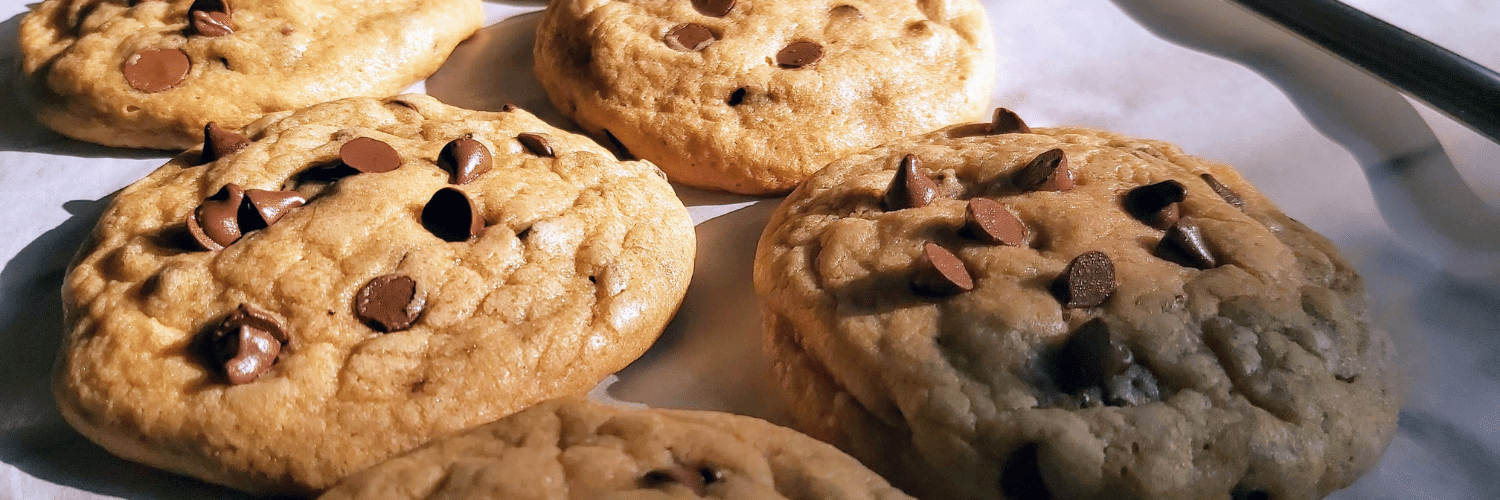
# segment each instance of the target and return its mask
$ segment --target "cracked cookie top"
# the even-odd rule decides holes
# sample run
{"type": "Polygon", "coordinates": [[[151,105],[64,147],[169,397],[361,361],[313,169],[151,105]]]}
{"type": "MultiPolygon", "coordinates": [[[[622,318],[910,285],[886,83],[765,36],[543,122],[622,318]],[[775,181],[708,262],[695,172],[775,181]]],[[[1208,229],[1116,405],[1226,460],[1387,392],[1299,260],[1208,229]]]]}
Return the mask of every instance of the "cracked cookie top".
{"type": "Polygon", "coordinates": [[[347,478],[319,500],[378,498],[392,500],[431,498],[544,500],[636,498],[681,498],[838,500],[907,500],[911,499],[852,458],[838,450],[792,430],[749,417],[706,411],[627,409],[596,404],[578,397],[548,401],[497,422],[437,441],[347,478]]]}
{"type": "Polygon", "coordinates": [[[987,107],[994,78],[993,42],[982,5],[974,0],[805,0],[801,1],[615,0],[565,0],[551,2],[539,27],[534,51],[537,77],[556,107],[589,131],[626,153],[658,163],[675,182],[704,188],[759,195],[785,193],[830,161],[902,136],[928,132],[947,125],[980,118],[987,107]]]}
{"type": "Polygon", "coordinates": [[[329,486],[343,476],[446,433],[498,418],[545,399],[585,391],[644,352],[664,327],[684,295],[692,270],[696,238],[687,212],[659,170],[645,161],[621,162],[587,138],[552,128],[521,109],[490,113],[455,109],[421,94],[386,99],[354,98],[266,116],[241,132],[209,125],[204,148],[194,148],[117,194],[65,279],[66,338],[54,380],[58,402],[70,424],[117,455],[253,492],[312,492],[329,486]]]}
{"type": "Polygon", "coordinates": [[[344,97],[393,95],[436,71],[454,47],[481,26],[484,17],[479,0],[254,0],[47,0],[35,5],[21,23],[19,40],[27,100],[41,123],[69,137],[110,146],[183,150],[201,142],[200,131],[208,121],[237,129],[270,112],[289,110],[344,97]]]}
{"type": "Polygon", "coordinates": [[[895,142],[834,162],[795,191],[777,211],[760,240],[754,280],[766,314],[768,342],[801,428],[839,445],[918,496],[938,498],[1316,498],[1350,483],[1377,460],[1392,434],[1399,404],[1389,336],[1367,328],[1361,279],[1328,241],[1285,215],[1229,167],[1189,156],[1170,144],[1079,128],[1031,128],[1002,109],[991,124],[962,125],[895,142]]]}

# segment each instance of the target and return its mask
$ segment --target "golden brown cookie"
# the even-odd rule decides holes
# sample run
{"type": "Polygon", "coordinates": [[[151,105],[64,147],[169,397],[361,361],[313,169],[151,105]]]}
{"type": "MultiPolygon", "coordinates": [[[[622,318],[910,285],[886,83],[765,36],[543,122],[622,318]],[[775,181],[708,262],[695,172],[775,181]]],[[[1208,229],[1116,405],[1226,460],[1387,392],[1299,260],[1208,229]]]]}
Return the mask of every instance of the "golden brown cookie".
{"type": "Polygon", "coordinates": [[[64,281],[66,336],[54,377],[56,397],[65,417],[80,432],[121,457],[253,492],[307,493],[326,488],[345,475],[441,435],[507,415],[544,399],[584,392],[646,351],[676,310],[691,277],[696,239],[688,214],[661,173],[648,162],[622,162],[585,137],[556,130],[522,110],[488,113],[451,108],[421,94],[387,99],[353,98],[270,115],[242,132],[214,128],[204,149],[192,149],[116,195],[64,281]]]}
{"type": "Polygon", "coordinates": [[[322,496],[321,500],[362,499],[495,499],[534,500],[658,498],[785,499],[813,500],[910,499],[852,458],[833,447],[786,428],[753,418],[717,412],[676,410],[632,410],[592,403],[579,397],[546,402],[502,420],[437,441],[352,476],[322,496]]]}
{"type": "Polygon", "coordinates": [[[203,126],[210,122],[238,129],[269,112],[289,110],[349,96],[391,96],[436,71],[454,47],[481,26],[484,17],[479,0],[169,0],[47,0],[35,5],[21,24],[19,40],[27,100],[41,123],[68,137],[110,146],[182,150],[200,143],[203,126]]]}
{"type": "Polygon", "coordinates": [[[1284,214],[1228,166],[1188,156],[1172,145],[1081,128],[1030,128],[1003,112],[994,124],[962,125],[890,143],[836,162],[801,186],[781,205],[761,238],[755,269],[755,288],[763,300],[769,348],[801,429],[840,446],[918,497],[951,499],[1148,498],[1314,499],[1349,484],[1375,464],[1392,437],[1399,405],[1390,337],[1367,327],[1361,279],[1328,241],[1284,214]]]}
{"type": "Polygon", "coordinates": [[[558,109],[596,136],[631,155],[657,162],[674,181],[697,187],[751,194],[785,194],[827,162],[905,135],[929,132],[946,125],[980,118],[988,103],[994,79],[992,42],[983,7],[976,0],[812,0],[808,1],[608,0],[561,0],[551,2],[538,30],[535,55],[537,77],[558,109]]]}

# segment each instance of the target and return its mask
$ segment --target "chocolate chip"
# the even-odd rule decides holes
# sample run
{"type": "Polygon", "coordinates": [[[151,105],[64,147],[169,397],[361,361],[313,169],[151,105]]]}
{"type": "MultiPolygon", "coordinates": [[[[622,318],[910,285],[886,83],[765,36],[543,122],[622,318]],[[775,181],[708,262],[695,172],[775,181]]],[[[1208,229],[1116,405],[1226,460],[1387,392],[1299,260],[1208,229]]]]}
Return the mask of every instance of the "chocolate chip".
{"type": "Polygon", "coordinates": [[[914,155],[908,154],[902,160],[883,198],[885,208],[890,211],[922,207],[928,205],[937,197],[938,191],[937,184],[926,176],[925,171],[920,166],[920,160],[914,155]]]}
{"type": "Polygon", "coordinates": [[[1114,293],[1116,286],[1112,260],[1103,252],[1089,251],[1073,259],[1060,277],[1061,300],[1066,307],[1073,308],[1094,307],[1102,304],[1114,293]]]}
{"type": "Polygon", "coordinates": [[[393,332],[408,329],[417,319],[423,309],[423,301],[417,300],[415,280],[405,275],[391,274],[374,278],[358,291],[355,298],[355,316],[373,329],[382,332],[393,332]]]}
{"type": "Polygon", "coordinates": [[[173,48],[148,50],[135,53],[127,59],[123,68],[124,77],[130,86],[142,92],[153,93],[170,89],[185,79],[191,66],[188,56],[182,50],[173,48]]]}
{"type": "Polygon", "coordinates": [[[735,4],[735,0],[693,0],[693,4],[697,11],[706,16],[715,17],[724,17],[731,11],[735,4]]]}
{"type": "Polygon", "coordinates": [[[1244,201],[1240,195],[1227,186],[1221,183],[1209,173],[1199,175],[1211,188],[1216,193],[1227,202],[1234,206],[1243,210],[1244,206],[1244,201]]]}
{"type": "Polygon", "coordinates": [[[963,262],[952,252],[934,243],[928,242],[923,245],[923,262],[914,276],[911,283],[913,290],[920,294],[939,297],[946,296],[973,289],[973,281],[963,262]]]}
{"type": "Polygon", "coordinates": [[[658,488],[672,484],[679,484],[685,486],[696,496],[703,497],[707,492],[706,487],[721,480],[723,476],[721,472],[711,467],[699,467],[695,471],[681,465],[675,465],[671,467],[651,471],[642,478],[641,482],[644,487],[651,488],[658,488]]]}
{"type": "Polygon", "coordinates": [[[1210,269],[1217,266],[1217,261],[1205,242],[1200,229],[1193,218],[1183,217],[1167,230],[1155,249],[1154,254],[1159,257],[1185,266],[1200,269],[1210,269]]]}
{"type": "Polygon", "coordinates": [[[231,14],[232,10],[227,0],[196,0],[189,6],[189,11],[198,11],[221,12],[227,14],[231,14]]]}
{"type": "Polygon", "coordinates": [[[743,103],[747,93],[747,88],[741,87],[732,92],[730,96],[725,102],[730,106],[737,106],[743,103]]]}
{"type": "Polygon", "coordinates": [[[463,191],[455,188],[448,187],[439,190],[431,197],[421,213],[421,221],[424,227],[441,239],[451,242],[464,242],[481,232],[485,226],[485,221],[477,209],[471,198],[463,191]]]}
{"type": "Polygon", "coordinates": [[[189,10],[193,34],[208,37],[220,37],[233,34],[233,29],[230,24],[231,20],[230,14],[223,12],[195,10],[189,10]]]}
{"type": "Polygon", "coordinates": [[[209,122],[205,127],[204,133],[205,137],[200,162],[209,163],[234,153],[247,147],[250,143],[248,138],[238,133],[223,128],[214,122],[209,122]]]}
{"type": "Polygon", "coordinates": [[[541,157],[555,157],[555,152],[544,135],[529,133],[523,133],[517,136],[518,141],[529,151],[535,155],[541,157]]]}
{"type": "Polygon", "coordinates": [[[1131,216],[1155,228],[1164,229],[1171,227],[1178,219],[1180,215],[1179,203],[1185,199],[1186,189],[1181,183],[1174,180],[1169,180],[1135,188],[1129,191],[1123,199],[1124,208],[1131,216]]]}
{"type": "Polygon", "coordinates": [[[439,167],[450,173],[450,183],[460,185],[469,183],[492,168],[492,156],[488,148],[478,141],[467,137],[452,140],[440,151],[437,162],[439,167]]]}
{"type": "Polygon", "coordinates": [[[238,213],[245,194],[238,184],[229,183],[203,201],[187,219],[187,225],[190,233],[198,244],[205,249],[213,251],[221,250],[237,241],[242,235],[238,221],[238,213]]]}
{"type": "Polygon", "coordinates": [[[1026,226],[1002,204],[987,198],[974,198],[969,201],[966,211],[966,219],[963,234],[994,245],[1019,246],[1023,244],[1026,233],[1026,226]]]}
{"type": "Polygon", "coordinates": [[[994,112],[989,131],[990,134],[995,135],[1013,133],[1029,133],[1032,131],[1023,120],[1014,112],[1005,108],[997,108],[994,112]]]}
{"type": "Polygon", "coordinates": [[[1073,187],[1073,175],[1069,167],[1065,153],[1060,149],[1051,149],[1039,155],[1026,165],[1016,176],[1015,184],[1022,189],[1038,191],[1067,191],[1073,187]]]}
{"type": "Polygon", "coordinates": [[[363,173],[379,173],[388,172],[399,168],[402,164],[402,159],[397,151],[387,143],[368,137],[358,137],[341,146],[339,153],[340,160],[342,164],[363,173]]]}
{"type": "Polygon", "coordinates": [[[501,112],[511,112],[521,108],[511,103],[505,103],[501,108],[501,112]]]}
{"type": "Polygon", "coordinates": [[[817,62],[823,56],[823,49],[821,45],[813,42],[799,41],[791,44],[777,53],[776,60],[779,66],[786,69],[798,69],[817,62]]]}
{"type": "Polygon", "coordinates": [[[1070,393],[1077,393],[1087,388],[1104,386],[1111,377],[1125,373],[1134,361],[1133,353],[1124,344],[1112,339],[1109,327],[1102,319],[1096,318],[1085,323],[1072,333],[1063,345],[1059,353],[1058,364],[1058,384],[1061,389],[1070,393]]]}
{"type": "Polygon", "coordinates": [[[209,333],[208,346],[211,363],[220,369],[230,384],[239,385],[255,381],[274,365],[284,343],[289,339],[281,323],[267,312],[246,304],[242,304],[209,333]]]}
{"type": "Polygon", "coordinates": [[[676,26],[666,34],[664,41],[668,46],[677,51],[684,52],[699,51],[713,43],[716,39],[711,31],[705,26],[694,23],[687,23],[676,26]]]}
{"type": "MultiPolygon", "coordinates": [[[[278,221],[290,211],[305,204],[307,200],[295,191],[275,191],[251,189],[244,192],[246,204],[250,206],[257,223],[263,227],[268,227],[278,221]]],[[[241,222],[242,227],[246,226],[245,222],[241,222]]]]}

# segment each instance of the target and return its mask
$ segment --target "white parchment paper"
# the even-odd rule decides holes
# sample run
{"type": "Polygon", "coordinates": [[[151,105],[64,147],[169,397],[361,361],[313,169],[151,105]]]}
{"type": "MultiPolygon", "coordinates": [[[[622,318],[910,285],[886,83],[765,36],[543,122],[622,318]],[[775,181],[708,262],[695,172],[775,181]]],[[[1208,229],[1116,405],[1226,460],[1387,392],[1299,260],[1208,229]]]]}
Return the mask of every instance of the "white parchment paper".
{"type": "MultiPolygon", "coordinates": [[[[993,104],[1017,110],[1032,125],[1082,125],[1175,142],[1191,153],[1233,164],[1291,215],[1332,238],[1366,276],[1375,325],[1399,337],[1410,387],[1399,433],[1380,465],[1357,484],[1333,496],[1340,499],[1494,499],[1500,491],[1500,281],[1454,279],[1434,268],[1382,222],[1357,163],[1340,146],[1317,133],[1279,90],[1255,73],[1233,63],[1177,47],[1154,37],[1104,0],[986,0],[1000,56],[993,104]]],[[[39,126],[12,97],[19,59],[15,36],[27,4],[16,0],[0,0],[0,264],[0,473],[0,499],[99,499],[244,498],[243,494],[116,459],[66,426],[54,407],[48,386],[50,367],[61,337],[60,285],[65,266],[114,193],[164,163],[168,153],[107,148],[65,139],[39,126]]],[[[778,199],[758,199],[680,188],[679,193],[698,223],[699,249],[696,274],[680,313],[653,349],[595,394],[653,406],[724,410],[784,421],[760,348],[760,321],[750,279],[755,242],[778,199]]],[[[570,126],[549,104],[530,72],[530,48],[541,0],[485,2],[490,26],[460,47],[445,67],[417,88],[455,105],[484,110],[515,102],[559,126],[570,126]]],[[[1495,69],[1500,67],[1500,3],[1489,0],[1347,0],[1352,4],[1495,69]]],[[[1438,114],[1418,106],[1470,184],[1493,203],[1500,204],[1500,147],[1438,114]]]]}

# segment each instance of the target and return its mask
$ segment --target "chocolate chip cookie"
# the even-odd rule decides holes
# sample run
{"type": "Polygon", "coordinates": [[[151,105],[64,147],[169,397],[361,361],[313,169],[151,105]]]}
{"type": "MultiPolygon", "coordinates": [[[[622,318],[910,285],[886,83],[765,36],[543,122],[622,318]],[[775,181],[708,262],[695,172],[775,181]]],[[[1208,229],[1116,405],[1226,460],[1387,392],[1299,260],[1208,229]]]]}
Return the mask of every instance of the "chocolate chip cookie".
{"type": "Polygon", "coordinates": [[[826,444],[786,428],[753,418],[717,412],[674,410],[631,410],[597,404],[578,397],[547,402],[504,419],[430,444],[352,476],[322,496],[322,500],[381,498],[392,500],[428,498],[545,500],[622,498],[821,499],[910,499],[852,458],[826,444]]]}
{"type": "Polygon", "coordinates": [[[917,497],[954,499],[1141,498],[1314,499],[1349,484],[1375,464],[1394,432],[1399,403],[1390,336],[1367,327],[1362,280],[1329,241],[1284,214],[1230,167],[1186,155],[1174,145],[1081,128],[1032,128],[1002,109],[992,123],[963,125],[893,142],[833,163],[785,200],[762,235],[755,266],[755,287],[764,304],[768,348],[801,428],[848,451],[917,497]]]}
{"type": "Polygon", "coordinates": [[[923,1],[857,0],[777,2],[748,0],[564,0],[551,2],[538,30],[535,52],[536,75],[559,110],[621,153],[657,162],[674,181],[697,187],[760,195],[786,193],[828,162],[901,136],[928,132],[946,125],[983,118],[994,79],[993,44],[982,5],[974,0],[923,1]]]}
{"type": "Polygon", "coordinates": [[[61,412],[81,433],[122,457],[257,493],[309,493],[328,487],[345,475],[441,435],[501,417],[545,399],[584,392],[646,351],[676,310],[693,272],[695,235],[687,212],[660,171],[644,161],[620,162],[590,139],[553,128],[523,110],[477,112],[448,107],[424,94],[385,99],[353,98],[266,116],[242,131],[208,125],[204,142],[116,195],[64,280],[66,335],[53,381],[61,412]]]}
{"type": "Polygon", "coordinates": [[[238,129],[269,112],[290,110],[346,96],[392,96],[435,71],[457,44],[482,26],[483,16],[480,0],[300,0],[47,0],[35,5],[21,23],[19,39],[26,99],[41,123],[68,137],[110,146],[183,150],[201,142],[201,129],[209,122],[238,129]]]}

